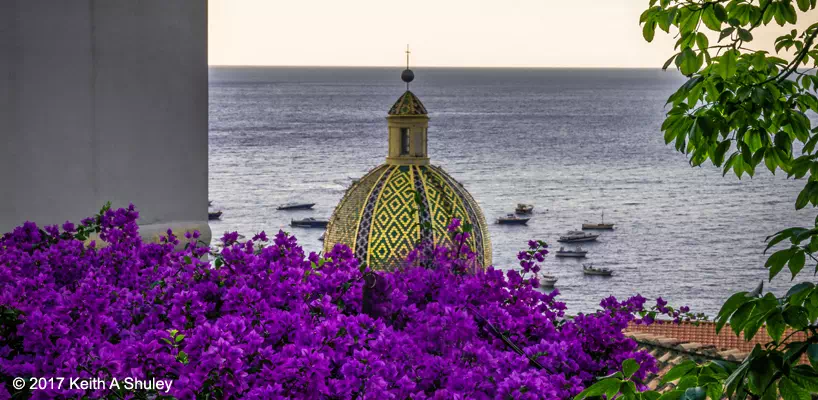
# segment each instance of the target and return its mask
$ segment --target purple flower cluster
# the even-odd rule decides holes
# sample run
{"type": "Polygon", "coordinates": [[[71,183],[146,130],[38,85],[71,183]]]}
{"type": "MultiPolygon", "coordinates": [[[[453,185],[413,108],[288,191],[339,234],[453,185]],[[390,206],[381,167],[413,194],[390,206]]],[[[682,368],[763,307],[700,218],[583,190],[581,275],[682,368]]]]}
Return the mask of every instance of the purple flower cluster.
{"type": "MultiPolygon", "coordinates": [[[[42,228],[29,222],[0,238],[0,381],[0,399],[11,398],[11,377],[53,377],[173,379],[171,392],[151,393],[149,397],[203,398],[438,399],[511,399],[572,398],[599,377],[617,371],[625,359],[634,358],[641,366],[636,378],[656,370],[656,361],[621,333],[633,316],[617,304],[598,313],[565,318],[565,305],[536,287],[537,264],[547,253],[543,242],[532,242],[522,272],[476,268],[474,253],[465,245],[469,232],[456,221],[450,227],[452,239],[447,246],[431,246],[412,253],[405,267],[391,272],[374,272],[358,264],[348,247],[337,245],[327,254],[304,253],[293,237],[281,232],[269,239],[263,232],[240,244],[237,233],[224,234],[224,249],[208,262],[209,249],[198,241],[196,232],[180,239],[169,232],[160,243],[143,243],[138,236],[137,211],[131,208],[106,210],[76,226],[70,223],[42,228]],[[98,233],[100,243],[86,241],[89,232],[98,233]]],[[[146,394],[104,390],[72,390],[64,387],[22,393],[33,398],[76,397],[143,398],[146,394]]]]}

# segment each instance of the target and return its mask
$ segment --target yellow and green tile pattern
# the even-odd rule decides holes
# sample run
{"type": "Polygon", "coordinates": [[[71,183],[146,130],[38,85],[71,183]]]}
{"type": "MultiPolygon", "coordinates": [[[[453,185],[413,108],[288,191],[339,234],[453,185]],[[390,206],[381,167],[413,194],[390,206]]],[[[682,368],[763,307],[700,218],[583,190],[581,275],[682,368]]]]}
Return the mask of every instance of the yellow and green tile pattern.
{"type": "Polygon", "coordinates": [[[384,164],[374,169],[350,187],[335,210],[328,226],[325,241],[325,252],[338,242],[348,245],[359,260],[375,269],[392,269],[400,265],[410,251],[422,240],[431,240],[440,245],[450,239],[446,226],[455,217],[473,225],[474,230],[469,242],[470,247],[476,251],[479,263],[484,266],[491,265],[491,246],[485,219],[479,206],[466,189],[437,166],[389,165],[384,164]]]}

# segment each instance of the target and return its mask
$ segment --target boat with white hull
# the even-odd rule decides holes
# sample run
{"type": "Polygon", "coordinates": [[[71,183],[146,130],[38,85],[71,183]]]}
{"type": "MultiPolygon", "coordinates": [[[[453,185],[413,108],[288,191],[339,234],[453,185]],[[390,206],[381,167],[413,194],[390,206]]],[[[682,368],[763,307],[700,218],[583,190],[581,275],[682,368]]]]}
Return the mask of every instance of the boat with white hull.
{"type": "Polygon", "coordinates": [[[555,256],[558,257],[582,258],[586,257],[587,251],[578,246],[576,249],[565,249],[561,246],[560,249],[555,252],[555,256]]]}
{"type": "Polygon", "coordinates": [[[559,237],[558,242],[569,243],[582,242],[586,242],[595,241],[599,236],[599,234],[593,234],[580,231],[570,231],[565,234],[559,237]]]}
{"type": "Polygon", "coordinates": [[[604,276],[612,276],[613,272],[611,269],[607,268],[598,267],[594,267],[593,264],[583,264],[583,272],[585,275],[604,276]]]}

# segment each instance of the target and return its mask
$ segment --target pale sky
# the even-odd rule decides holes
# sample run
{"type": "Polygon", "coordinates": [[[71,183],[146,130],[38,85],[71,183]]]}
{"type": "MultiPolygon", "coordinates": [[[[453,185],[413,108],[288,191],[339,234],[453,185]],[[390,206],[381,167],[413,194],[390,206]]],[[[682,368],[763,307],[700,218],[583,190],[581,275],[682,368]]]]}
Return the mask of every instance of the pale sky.
{"type": "MultiPolygon", "coordinates": [[[[646,0],[299,0],[209,0],[209,65],[334,66],[399,66],[405,63],[404,47],[410,44],[413,66],[510,67],[660,67],[673,52],[675,40],[657,28],[656,39],[650,44],[643,40],[637,18],[648,5],[646,0]]],[[[772,41],[784,31],[773,23],[774,28],[756,29],[754,46],[772,50],[772,41]]],[[[799,15],[799,29],[818,21],[818,10],[799,15]]]]}

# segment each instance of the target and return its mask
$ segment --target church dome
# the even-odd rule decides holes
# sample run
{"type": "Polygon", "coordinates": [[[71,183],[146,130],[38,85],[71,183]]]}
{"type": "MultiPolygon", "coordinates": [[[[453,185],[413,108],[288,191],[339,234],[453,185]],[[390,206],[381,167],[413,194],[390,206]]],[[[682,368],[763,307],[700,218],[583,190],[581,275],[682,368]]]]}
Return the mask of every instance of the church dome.
{"type": "Polygon", "coordinates": [[[463,186],[439,167],[428,165],[397,165],[383,164],[372,170],[349,188],[335,210],[330,220],[325,238],[325,251],[329,251],[335,243],[343,243],[349,246],[359,261],[376,269],[387,269],[399,265],[420,241],[442,244],[449,240],[448,225],[454,217],[473,226],[473,231],[468,243],[477,254],[479,264],[485,266],[492,263],[492,250],[485,218],[478,204],[463,186]]]}
{"type": "Polygon", "coordinates": [[[407,84],[407,90],[392,107],[387,115],[389,150],[385,163],[375,168],[350,186],[335,209],[327,227],[324,252],[329,251],[337,242],[349,246],[358,260],[374,269],[390,269],[401,265],[410,251],[422,242],[443,244],[452,239],[446,228],[454,217],[474,228],[467,244],[476,252],[479,265],[488,266],[492,261],[492,250],[485,218],[478,204],[463,186],[441,168],[430,164],[427,152],[427,139],[428,117],[426,109],[414,93],[408,91],[409,75],[405,70],[401,77],[407,84]]]}

